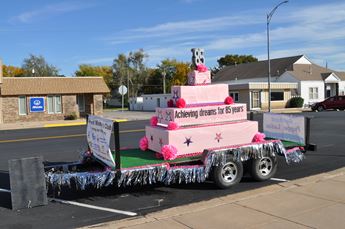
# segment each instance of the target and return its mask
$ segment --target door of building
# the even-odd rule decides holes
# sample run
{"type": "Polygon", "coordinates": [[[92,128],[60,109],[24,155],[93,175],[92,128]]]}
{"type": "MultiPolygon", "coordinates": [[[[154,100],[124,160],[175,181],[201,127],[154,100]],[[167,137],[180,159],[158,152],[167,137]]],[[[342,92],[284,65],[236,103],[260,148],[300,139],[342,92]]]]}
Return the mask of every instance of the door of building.
{"type": "Polygon", "coordinates": [[[326,98],[338,95],[338,83],[327,83],[326,86],[326,98]]]}
{"type": "Polygon", "coordinates": [[[84,94],[78,94],[77,97],[77,103],[79,108],[79,112],[85,112],[85,98],[84,94]]]}
{"type": "Polygon", "coordinates": [[[260,92],[258,91],[252,91],[251,94],[251,109],[256,109],[261,108],[260,96],[260,92]]]}

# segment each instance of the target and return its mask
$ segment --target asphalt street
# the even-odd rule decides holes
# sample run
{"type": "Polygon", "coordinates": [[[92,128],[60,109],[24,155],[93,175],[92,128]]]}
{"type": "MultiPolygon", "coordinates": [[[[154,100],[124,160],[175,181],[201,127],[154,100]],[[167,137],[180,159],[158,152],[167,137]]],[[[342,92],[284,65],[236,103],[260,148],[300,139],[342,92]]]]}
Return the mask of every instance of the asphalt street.
{"type": "MultiPolygon", "coordinates": [[[[73,191],[66,190],[60,198],[71,200],[96,206],[128,211],[143,214],[175,206],[186,204],[253,189],[277,182],[278,181],[255,182],[246,176],[239,185],[227,190],[220,190],[211,182],[196,184],[164,186],[159,185],[119,189],[112,187],[103,190],[73,191]]],[[[73,127],[49,128],[5,131],[0,131],[0,188],[8,188],[7,160],[11,159],[41,155],[48,161],[54,162],[78,160],[80,151],[86,147],[85,138],[85,126],[73,127]]],[[[278,170],[275,178],[291,180],[337,169],[345,166],[345,112],[328,111],[317,113],[305,113],[301,115],[314,116],[311,126],[311,142],[318,144],[318,152],[308,152],[306,160],[302,164],[292,165],[286,165],[284,158],[280,158],[278,170]]],[[[0,193],[0,228],[71,228],[125,218],[125,215],[51,202],[47,206],[15,211],[8,209],[8,194],[0,193]]],[[[137,146],[137,142],[144,134],[143,128],[149,121],[134,121],[120,124],[121,138],[121,146],[137,146]]],[[[262,116],[259,114],[254,116],[254,120],[261,120],[262,116]]]]}

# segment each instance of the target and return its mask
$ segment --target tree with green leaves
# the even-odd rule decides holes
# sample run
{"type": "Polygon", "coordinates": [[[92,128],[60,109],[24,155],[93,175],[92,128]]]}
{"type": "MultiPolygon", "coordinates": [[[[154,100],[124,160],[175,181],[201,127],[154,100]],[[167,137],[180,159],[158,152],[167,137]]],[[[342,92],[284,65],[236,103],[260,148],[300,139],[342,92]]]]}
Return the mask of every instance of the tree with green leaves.
{"type": "Polygon", "coordinates": [[[148,74],[148,70],[144,62],[148,57],[148,56],[143,49],[138,49],[140,50],[134,52],[130,52],[127,57],[125,54],[119,54],[117,58],[113,61],[114,79],[114,84],[119,85],[123,84],[125,85],[129,84],[128,92],[130,97],[136,97],[143,92],[143,87],[145,83],[148,74]]]}
{"type": "Polygon", "coordinates": [[[22,68],[9,65],[3,65],[3,76],[6,77],[20,77],[24,76],[24,70],[22,68]]]}
{"type": "MultiPolygon", "coordinates": [[[[165,72],[166,76],[166,87],[168,93],[169,93],[172,85],[186,85],[188,80],[187,77],[188,73],[191,69],[190,67],[190,63],[186,62],[177,61],[176,59],[165,59],[160,62],[162,63],[157,66],[161,73],[164,72],[165,72]]],[[[160,78],[164,77],[160,73],[160,78]]]]}
{"type": "Polygon", "coordinates": [[[59,71],[58,68],[52,65],[48,64],[43,56],[36,56],[32,54],[30,54],[28,58],[25,58],[22,65],[22,69],[24,70],[25,76],[58,76],[59,71]]]}
{"type": "Polygon", "coordinates": [[[222,57],[217,60],[218,64],[218,66],[213,69],[212,68],[212,73],[214,74],[225,67],[228,66],[239,64],[254,62],[257,62],[258,60],[257,58],[251,55],[240,55],[234,54],[236,55],[230,54],[230,55],[228,54],[223,57],[222,57]]]}
{"type": "Polygon", "coordinates": [[[79,77],[88,76],[102,76],[105,82],[109,88],[114,89],[113,81],[112,68],[111,66],[95,66],[87,64],[82,64],[78,66],[80,67],[79,68],[75,73],[75,75],[79,77]]]}
{"type": "Polygon", "coordinates": [[[131,92],[133,97],[137,97],[138,95],[142,93],[142,89],[147,77],[147,68],[144,62],[148,57],[148,56],[144,51],[143,49],[139,49],[139,50],[134,52],[130,52],[128,58],[129,70],[129,79],[131,87],[131,92]]]}
{"type": "Polygon", "coordinates": [[[113,69],[113,80],[115,87],[119,87],[121,85],[127,85],[127,78],[129,74],[129,61],[128,57],[124,54],[119,54],[117,58],[115,59],[114,59],[112,67],[113,69]]]}
{"type": "Polygon", "coordinates": [[[148,75],[146,81],[143,88],[143,93],[146,94],[159,94],[163,92],[163,82],[162,78],[163,78],[161,69],[157,68],[149,68],[147,69],[148,75]]]}

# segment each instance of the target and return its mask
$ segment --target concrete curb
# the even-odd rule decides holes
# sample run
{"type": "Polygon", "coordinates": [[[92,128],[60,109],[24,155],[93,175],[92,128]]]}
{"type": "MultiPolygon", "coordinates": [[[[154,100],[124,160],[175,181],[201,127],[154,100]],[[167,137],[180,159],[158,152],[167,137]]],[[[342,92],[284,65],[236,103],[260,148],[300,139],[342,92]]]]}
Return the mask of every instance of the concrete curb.
{"type": "Polygon", "coordinates": [[[71,126],[75,126],[86,125],[86,122],[77,122],[75,123],[60,123],[48,124],[44,124],[43,127],[45,128],[60,127],[71,126]]]}
{"type": "Polygon", "coordinates": [[[123,228],[143,225],[143,224],[166,219],[183,215],[188,213],[199,212],[204,210],[245,200],[256,198],[278,192],[294,189],[299,187],[321,182],[327,180],[335,178],[339,176],[345,175],[345,167],[336,170],[307,177],[286,182],[271,185],[252,190],[247,191],[216,198],[209,200],[175,207],[156,212],[150,213],[144,216],[131,217],[126,219],[82,227],[83,228],[123,228]]]}
{"type": "MultiPolygon", "coordinates": [[[[86,125],[86,121],[82,121],[84,122],[67,123],[60,123],[46,124],[42,126],[45,128],[62,127],[73,126],[77,126],[86,125]]],[[[115,123],[115,121],[118,122],[126,122],[129,120],[125,119],[112,119],[115,123]]]]}

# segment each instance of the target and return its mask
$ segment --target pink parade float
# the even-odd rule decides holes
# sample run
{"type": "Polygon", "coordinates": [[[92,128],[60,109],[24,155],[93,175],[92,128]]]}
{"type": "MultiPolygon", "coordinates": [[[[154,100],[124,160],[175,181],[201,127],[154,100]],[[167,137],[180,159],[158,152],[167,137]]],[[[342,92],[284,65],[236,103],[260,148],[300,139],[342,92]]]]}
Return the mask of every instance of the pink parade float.
{"type": "MultiPolygon", "coordinates": [[[[47,169],[46,175],[48,183],[51,187],[70,185],[72,180],[81,190],[90,186],[98,188],[112,185],[125,186],[151,184],[161,182],[165,184],[201,182],[211,178],[219,188],[228,188],[238,183],[242,179],[245,164],[254,180],[263,181],[271,178],[277,170],[277,156],[284,156],[288,164],[292,162],[301,162],[307,149],[316,149],[309,141],[310,120],[300,117],[268,113],[264,115],[263,129],[265,133],[260,133],[258,122],[247,119],[247,106],[243,103],[234,103],[233,98],[229,96],[229,86],[225,84],[211,84],[211,73],[204,64],[203,52],[198,49],[192,49],[194,69],[188,75],[188,85],[171,87],[171,99],[167,103],[167,108],[156,108],[155,114],[150,120],[145,129],[145,135],[139,140],[139,149],[120,149],[118,123],[115,123],[114,134],[116,151],[105,150],[102,155],[97,149],[105,149],[103,144],[108,137],[97,137],[91,132],[87,132],[89,149],[85,154],[81,164],[97,162],[105,167],[94,170],[58,173],[47,169]],[[102,139],[102,144],[96,141],[102,139]]],[[[88,130],[93,128],[89,126],[104,122],[108,130],[112,124],[103,119],[93,117],[88,121],[88,130]]],[[[96,133],[107,132],[100,129],[96,133]]]]}

